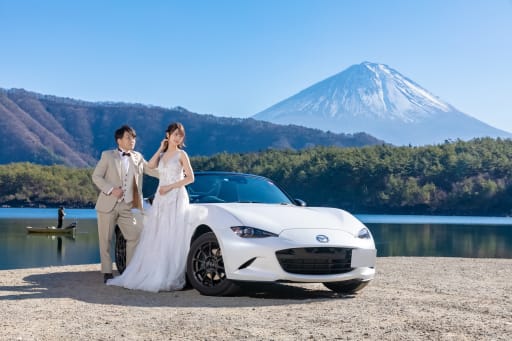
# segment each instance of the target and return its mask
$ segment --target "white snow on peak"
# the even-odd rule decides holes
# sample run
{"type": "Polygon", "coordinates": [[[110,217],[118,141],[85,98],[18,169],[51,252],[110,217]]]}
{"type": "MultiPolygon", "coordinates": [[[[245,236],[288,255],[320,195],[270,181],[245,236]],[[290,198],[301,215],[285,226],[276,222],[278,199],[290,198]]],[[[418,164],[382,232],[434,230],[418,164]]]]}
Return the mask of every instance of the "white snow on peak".
{"type": "Polygon", "coordinates": [[[487,125],[465,114],[438,98],[422,87],[385,64],[364,62],[353,66],[337,74],[313,85],[296,94],[253,116],[253,118],[281,124],[296,124],[319,129],[347,133],[366,132],[385,141],[400,145],[405,144],[426,144],[437,143],[455,138],[468,139],[480,136],[500,136],[510,138],[510,134],[487,125]]]}
{"type": "Polygon", "coordinates": [[[367,62],[362,64],[365,66],[379,78],[384,78],[385,86],[380,87],[387,90],[386,94],[390,100],[394,104],[394,108],[386,108],[389,110],[396,112],[407,112],[412,110],[425,109],[425,107],[434,108],[440,111],[447,112],[454,110],[451,106],[443,102],[422,87],[411,81],[396,71],[383,64],[372,64],[367,62]]]}
{"type": "Polygon", "coordinates": [[[375,118],[411,122],[419,121],[436,113],[456,111],[453,107],[442,101],[420,86],[384,64],[365,62],[358,65],[354,65],[341,72],[318,83],[279,103],[256,115],[255,118],[270,120],[292,116],[296,118],[334,118],[338,119],[353,117],[375,118]]]}

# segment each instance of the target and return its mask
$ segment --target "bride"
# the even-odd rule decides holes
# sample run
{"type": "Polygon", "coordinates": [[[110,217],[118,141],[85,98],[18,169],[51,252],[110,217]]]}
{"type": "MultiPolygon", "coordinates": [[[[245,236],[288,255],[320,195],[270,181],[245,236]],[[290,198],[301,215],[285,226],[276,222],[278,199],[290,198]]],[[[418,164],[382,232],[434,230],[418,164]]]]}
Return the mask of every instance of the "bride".
{"type": "Polygon", "coordinates": [[[189,200],[185,185],[194,182],[194,175],[187,153],[181,149],[184,147],[185,130],[181,123],[171,123],[166,131],[166,137],[161,143],[159,148],[148,163],[150,168],[158,168],[159,174],[159,185],[152,206],[146,213],[144,220],[144,225],[138,245],[130,262],[122,275],[108,281],[106,285],[113,285],[153,292],[179,290],[185,286],[186,259],[189,246],[189,232],[187,228],[189,205],[189,200]]]}

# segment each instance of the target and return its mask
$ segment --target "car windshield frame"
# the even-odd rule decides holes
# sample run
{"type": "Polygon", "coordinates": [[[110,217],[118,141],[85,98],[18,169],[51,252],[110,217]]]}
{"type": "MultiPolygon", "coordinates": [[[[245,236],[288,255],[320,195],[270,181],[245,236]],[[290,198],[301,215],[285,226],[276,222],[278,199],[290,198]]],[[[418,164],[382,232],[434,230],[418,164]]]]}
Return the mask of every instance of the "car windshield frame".
{"type": "Polygon", "coordinates": [[[191,204],[202,203],[255,203],[272,204],[297,205],[292,198],[285,190],[273,181],[265,177],[257,175],[231,172],[195,172],[195,182],[186,186],[191,204]]]}

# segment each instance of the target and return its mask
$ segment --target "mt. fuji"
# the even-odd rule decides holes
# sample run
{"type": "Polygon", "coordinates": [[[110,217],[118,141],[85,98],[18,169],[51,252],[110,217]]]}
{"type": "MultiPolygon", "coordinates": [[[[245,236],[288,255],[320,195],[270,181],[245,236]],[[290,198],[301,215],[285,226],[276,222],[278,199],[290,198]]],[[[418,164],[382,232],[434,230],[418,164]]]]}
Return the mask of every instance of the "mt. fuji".
{"type": "Polygon", "coordinates": [[[253,116],[256,119],[282,124],[293,124],[335,132],[351,133],[365,132],[396,145],[417,145],[441,143],[450,139],[458,139],[467,140],[478,137],[493,137],[512,138],[512,134],[495,128],[464,113],[438,98],[417,84],[386,65],[367,62],[352,66],[342,72],[324,80],[292,96],[253,116]]]}

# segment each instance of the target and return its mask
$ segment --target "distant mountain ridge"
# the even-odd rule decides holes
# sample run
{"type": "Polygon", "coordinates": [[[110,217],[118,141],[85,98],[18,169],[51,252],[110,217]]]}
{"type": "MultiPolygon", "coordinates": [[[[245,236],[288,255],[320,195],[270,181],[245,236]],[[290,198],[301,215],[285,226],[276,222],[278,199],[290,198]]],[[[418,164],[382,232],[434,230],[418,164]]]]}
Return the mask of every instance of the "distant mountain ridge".
{"type": "Polygon", "coordinates": [[[384,142],[364,133],[352,134],[341,134],[327,133],[320,130],[291,125],[285,126],[249,119],[226,118],[192,113],[181,107],[170,109],[147,105],[107,102],[90,102],[35,93],[20,89],[0,89],[0,164],[25,161],[41,164],[61,164],[78,167],[89,167],[94,165],[98,159],[102,150],[114,148],[115,144],[113,136],[115,130],[123,124],[130,124],[136,129],[138,137],[136,149],[142,152],[147,158],[151,157],[159,144],[169,123],[179,121],[185,125],[187,133],[186,150],[191,156],[200,155],[210,155],[222,152],[249,152],[263,150],[270,148],[280,149],[284,148],[297,149],[320,145],[357,146],[380,144],[384,142]]]}
{"type": "Polygon", "coordinates": [[[257,119],[282,124],[292,123],[328,131],[348,133],[363,131],[391,143],[399,145],[411,144],[416,145],[440,143],[450,139],[468,140],[477,137],[496,137],[511,138],[512,134],[495,128],[468,115],[461,112],[448,103],[441,100],[419,85],[386,65],[368,62],[364,62],[353,66],[306,89],[251,117],[257,119]]]}

